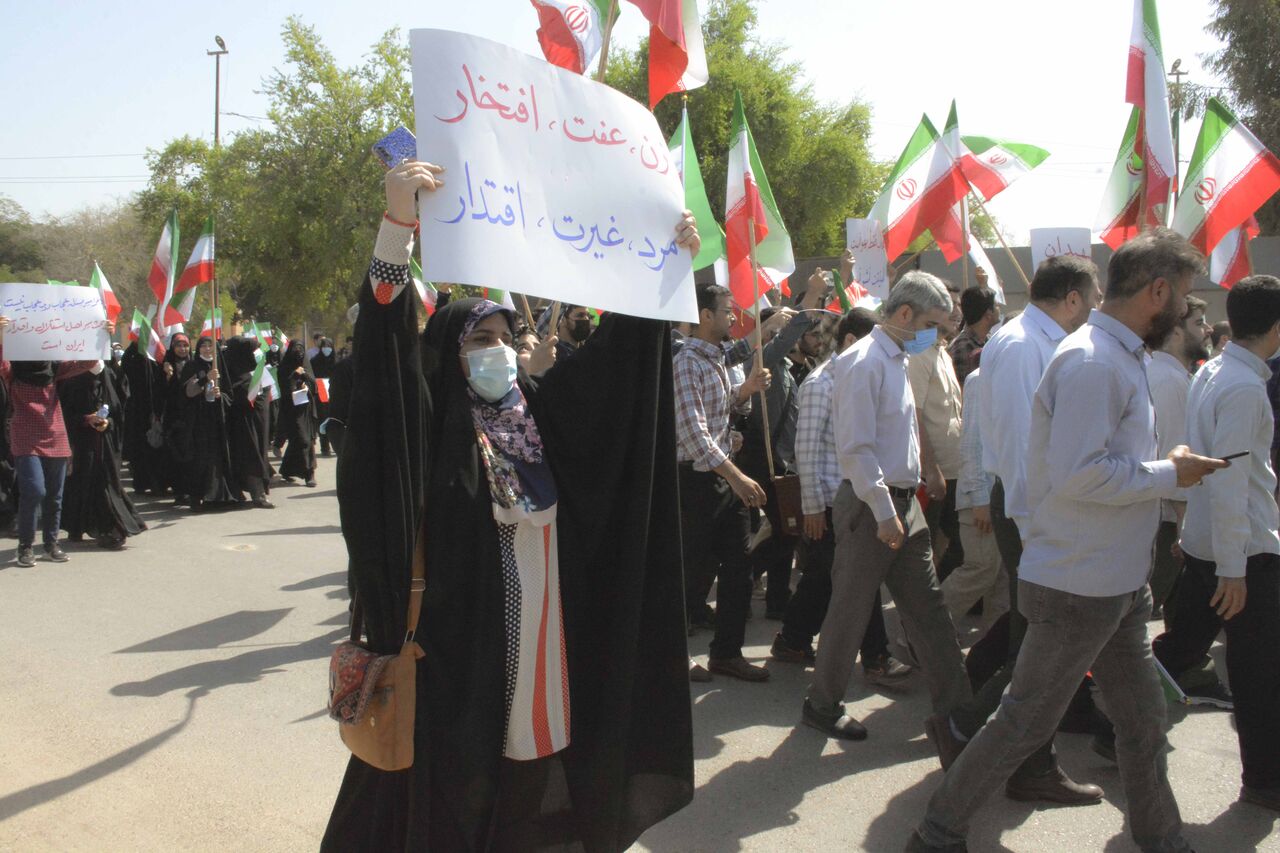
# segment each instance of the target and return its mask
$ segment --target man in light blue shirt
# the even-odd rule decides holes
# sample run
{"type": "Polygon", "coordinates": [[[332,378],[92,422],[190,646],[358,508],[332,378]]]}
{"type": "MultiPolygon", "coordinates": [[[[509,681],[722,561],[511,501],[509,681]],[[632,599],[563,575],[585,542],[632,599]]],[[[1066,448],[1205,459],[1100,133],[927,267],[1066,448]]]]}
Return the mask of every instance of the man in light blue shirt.
{"type": "Polygon", "coordinates": [[[1144,343],[1160,343],[1185,312],[1186,296],[1204,259],[1183,237],[1158,227],[1121,246],[1110,261],[1106,302],[1059,346],[1036,392],[1027,455],[1027,494],[1030,523],[1020,570],[1018,605],[1029,624],[1007,693],[994,717],[954,760],[908,849],[962,850],[969,822],[991,789],[1006,781],[1022,761],[1051,736],[1085,673],[1091,669],[1116,728],[1116,751],[1126,797],[1130,830],[1142,851],[1189,851],[1165,767],[1165,701],[1145,633],[1152,602],[1147,584],[1161,501],[1229,463],[1192,454],[1184,445],[1157,461],[1154,411],[1146,376],[1144,343]]]}
{"type": "Polygon", "coordinates": [[[1157,657],[1173,673],[1196,664],[1225,626],[1228,674],[1235,699],[1235,720],[1243,769],[1240,799],[1280,812],[1280,668],[1275,665],[1280,636],[1280,513],[1275,500],[1276,477],[1269,460],[1274,424],[1265,384],[1272,374],[1265,360],[1280,350],[1280,279],[1259,274],[1239,281],[1227,296],[1227,310],[1235,338],[1197,373],[1189,388],[1186,424],[1187,442],[1194,451],[1218,457],[1238,455],[1229,468],[1190,491],[1180,540],[1187,563],[1177,586],[1167,630],[1154,644],[1157,657]]]}

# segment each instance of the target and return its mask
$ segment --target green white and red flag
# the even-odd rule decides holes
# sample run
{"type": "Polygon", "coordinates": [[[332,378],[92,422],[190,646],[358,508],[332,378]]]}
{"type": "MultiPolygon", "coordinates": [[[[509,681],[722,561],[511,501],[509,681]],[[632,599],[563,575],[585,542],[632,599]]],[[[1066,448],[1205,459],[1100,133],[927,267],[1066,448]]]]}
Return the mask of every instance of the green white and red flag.
{"type": "Polygon", "coordinates": [[[268,371],[264,350],[260,347],[253,350],[255,362],[255,367],[251,377],[247,395],[249,403],[252,407],[258,395],[265,389],[269,388],[272,383],[272,378],[268,371]]]}
{"type": "Polygon", "coordinates": [[[108,320],[114,321],[121,312],[122,307],[115,295],[105,275],[96,261],[89,285],[99,290],[100,294],[108,320]]]}
{"type": "Polygon", "coordinates": [[[1141,158],[1144,164],[1145,206],[1153,210],[1157,221],[1162,223],[1176,170],[1166,74],[1162,51],[1156,0],[1134,0],[1134,17],[1129,50],[1126,89],[1126,101],[1142,110],[1141,158]]]}
{"type": "Polygon", "coordinates": [[[651,24],[649,46],[649,97],[651,110],[668,94],[690,90],[707,84],[709,76],[701,24],[696,0],[630,0],[651,24]]]}
{"type": "Polygon", "coordinates": [[[1209,268],[1209,278],[1223,287],[1229,289],[1239,280],[1252,273],[1251,265],[1247,249],[1247,242],[1260,234],[1260,228],[1256,219],[1252,215],[1244,224],[1229,232],[1220,239],[1210,256],[1209,268]]]}
{"type": "Polygon", "coordinates": [[[981,136],[963,136],[961,140],[966,156],[961,161],[961,170],[971,185],[985,201],[989,201],[1018,178],[1023,176],[1042,163],[1049,155],[1048,151],[1033,145],[981,136]]]}
{"type": "Polygon", "coordinates": [[[689,123],[687,105],[682,110],[681,123],[669,141],[669,151],[672,161],[676,166],[684,189],[685,207],[693,213],[701,240],[701,247],[693,262],[693,270],[702,269],[713,264],[725,255],[725,238],[724,231],[714,217],[700,170],[689,123]]]}
{"type": "Polygon", "coordinates": [[[174,253],[177,249],[179,233],[177,212],[175,208],[166,221],[156,249],[148,279],[149,286],[160,304],[167,304],[172,295],[174,284],[174,253]]]}
{"type": "Polygon", "coordinates": [[[417,258],[411,257],[409,262],[411,276],[417,293],[425,311],[427,317],[432,316],[436,309],[438,298],[438,291],[431,282],[426,281],[417,258]]]}
{"type": "Polygon", "coordinates": [[[177,307],[170,305],[165,305],[164,325],[169,328],[182,326],[189,321],[193,312],[196,290],[192,289],[187,291],[182,301],[177,307]]]}
{"type": "Polygon", "coordinates": [[[316,387],[317,401],[321,403],[330,403],[329,385],[330,381],[328,378],[316,377],[316,387]]]}
{"type": "Polygon", "coordinates": [[[209,216],[206,220],[188,261],[175,287],[178,292],[190,289],[213,280],[215,276],[215,242],[213,217],[209,216]]]}
{"type": "Polygon", "coordinates": [[[538,41],[548,62],[579,74],[585,74],[601,49],[611,4],[610,0],[530,0],[539,17],[538,41]]]}
{"type": "Polygon", "coordinates": [[[486,287],[482,287],[481,292],[482,298],[489,300],[513,311],[515,310],[515,305],[509,293],[501,289],[486,287]]]}
{"type": "Polygon", "coordinates": [[[968,185],[954,157],[927,116],[924,115],[893,169],[868,217],[885,224],[885,248],[887,257],[891,260],[902,254],[909,244],[927,230],[936,229],[943,232],[943,239],[952,245],[962,244],[962,239],[949,219],[951,210],[968,191],[968,185]]]}
{"type": "MultiPolygon", "coordinates": [[[[931,236],[941,251],[948,263],[954,263],[966,254],[969,241],[969,221],[967,205],[968,184],[964,193],[948,210],[945,216],[929,228],[931,236]]],[[[956,104],[953,100],[942,136],[942,144],[951,155],[963,179],[963,161],[971,155],[963,143],[959,130],[956,104]]]]}
{"type": "Polygon", "coordinates": [[[282,329],[277,328],[275,339],[282,351],[288,348],[290,340],[282,329]]]}
{"type": "Polygon", "coordinates": [[[1179,198],[1172,227],[1185,236],[1203,253],[1211,254],[1222,239],[1243,224],[1280,189],[1280,161],[1216,98],[1209,98],[1202,125],[1179,198]]]}
{"type": "Polygon", "coordinates": [[[760,294],[779,285],[796,270],[791,240],[774,199],[747,122],[740,92],[735,92],[735,102],[728,157],[725,230],[729,272],[729,286],[737,303],[746,309],[756,305],[755,288],[750,249],[754,240],[760,294]],[[749,232],[754,221],[754,233],[749,232]]]}
{"type": "Polygon", "coordinates": [[[135,322],[141,320],[137,327],[137,337],[146,356],[154,362],[159,363],[163,361],[166,352],[166,348],[160,336],[147,320],[135,311],[135,322]]]}
{"type": "Polygon", "coordinates": [[[141,327],[146,321],[146,319],[139,310],[135,308],[132,316],[128,333],[128,340],[135,341],[139,339],[139,334],[141,327]]]}
{"type": "Polygon", "coordinates": [[[201,329],[201,336],[210,336],[217,340],[222,339],[223,319],[221,309],[219,308],[210,311],[206,316],[201,329]]]}
{"type": "MultiPolygon", "coordinates": [[[[1142,231],[1139,221],[1142,208],[1143,177],[1145,170],[1141,152],[1142,110],[1134,106],[1105,190],[1095,229],[1101,240],[1115,250],[1142,231]]],[[[1158,224],[1153,210],[1147,208],[1146,225],[1158,224]]]]}

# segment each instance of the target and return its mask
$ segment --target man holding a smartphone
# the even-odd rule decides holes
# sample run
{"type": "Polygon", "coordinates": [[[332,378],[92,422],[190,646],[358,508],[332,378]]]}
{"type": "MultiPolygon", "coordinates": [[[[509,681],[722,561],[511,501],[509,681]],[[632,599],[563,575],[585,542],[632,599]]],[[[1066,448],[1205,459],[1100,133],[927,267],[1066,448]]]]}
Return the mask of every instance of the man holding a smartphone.
{"type": "Polygon", "coordinates": [[[1274,662],[1280,639],[1280,513],[1275,500],[1276,477],[1269,460],[1274,424],[1265,385],[1272,374],[1266,362],[1280,350],[1280,278],[1258,274],[1239,281],[1227,296],[1227,312],[1235,337],[1195,375],[1188,395],[1187,439],[1194,452],[1236,461],[1190,492],[1180,541],[1186,560],[1167,634],[1156,639],[1157,655],[1168,669],[1199,661],[1225,626],[1228,675],[1235,698],[1235,719],[1243,768],[1240,800],[1280,812],[1280,670],[1274,662]]]}

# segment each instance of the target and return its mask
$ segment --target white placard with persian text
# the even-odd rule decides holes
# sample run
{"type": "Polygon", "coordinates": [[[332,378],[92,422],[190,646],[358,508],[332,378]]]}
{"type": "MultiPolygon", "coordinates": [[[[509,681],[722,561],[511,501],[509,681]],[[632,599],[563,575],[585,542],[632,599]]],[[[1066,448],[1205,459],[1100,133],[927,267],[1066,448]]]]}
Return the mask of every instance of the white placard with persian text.
{"type": "Polygon", "coordinates": [[[3,357],[10,361],[92,361],[110,358],[110,337],[105,310],[99,290],[90,287],[25,283],[0,283],[0,316],[8,317],[10,324],[3,337],[3,357]]]}
{"type": "Polygon", "coordinates": [[[847,246],[852,249],[855,255],[854,277],[870,293],[882,301],[888,298],[891,283],[888,276],[888,264],[882,227],[877,220],[848,218],[846,222],[847,236],[847,246]]]}
{"type": "Polygon", "coordinates": [[[697,321],[691,256],[673,241],[684,203],[682,187],[663,134],[648,109],[615,90],[498,43],[454,32],[425,29],[410,32],[418,157],[445,167],[444,188],[420,196],[423,272],[431,280],[495,287],[637,316],[678,321],[697,321]]]}
{"type": "Polygon", "coordinates": [[[1032,256],[1032,274],[1047,257],[1066,254],[1073,255],[1092,260],[1091,241],[1092,237],[1090,229],[1086,227],[1068,227],[1064,228],[1034,228],[1030,230],[1030,241],[1032,256]]]}

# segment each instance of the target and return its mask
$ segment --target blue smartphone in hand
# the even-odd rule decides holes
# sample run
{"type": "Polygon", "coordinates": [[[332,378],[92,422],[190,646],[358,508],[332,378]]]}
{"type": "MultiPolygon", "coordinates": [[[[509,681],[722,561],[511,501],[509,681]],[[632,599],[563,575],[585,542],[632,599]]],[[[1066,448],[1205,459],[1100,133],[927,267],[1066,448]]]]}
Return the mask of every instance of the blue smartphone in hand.
{"type": "Polygon", "coordinates": [[[403,126],[399,126],[386,136],[374,143],[371,150],[377,158],[389,169],[393,168],[406,160],[417,160],[416,139],[413,133],[403,126]]]}

